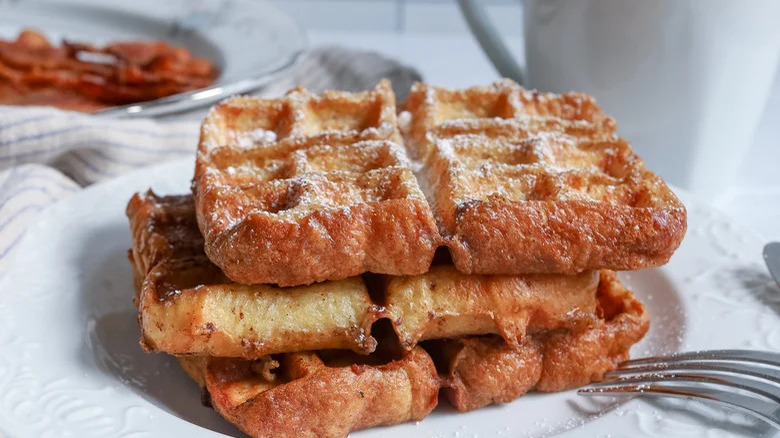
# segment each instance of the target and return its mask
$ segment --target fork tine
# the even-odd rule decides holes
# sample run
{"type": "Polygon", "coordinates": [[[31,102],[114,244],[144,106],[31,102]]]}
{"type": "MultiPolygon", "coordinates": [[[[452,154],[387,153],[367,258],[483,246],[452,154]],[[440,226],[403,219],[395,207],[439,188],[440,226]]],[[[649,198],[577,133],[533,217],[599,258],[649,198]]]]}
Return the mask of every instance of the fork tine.
{"type": "Polygon", "coordinates": [[[753,415],[767,422],[775,427],[780,428],[780,410],[777,403],[762,400],[736,393],[705,388],[696,386],[651,384],[623,384],[617,383],[612,386],[595,388],[591,387],[580,389],[577,394],[585,396],[601,396],[634,395],[638,394],[644,396],[681,398],[686,399],[696,399],[715,403],[753,415]]]}
{"type": "Polygon", "coordinates": [[[731,361],[748,362],[780,367],[780,353],[750,350],[709,350],[696,352],[678,353],[667,356],[657,356],[631,360],[622,363],[620,367],[628,367],[656,363],[673,363],[698,360],[701,361],[731,361]]]}
{"type": "Polygon", "coordinates": [[[717,386],[723,386],[741,389],[768,398],[780,404],[780,387],[770,384],[768,384],[764,381],[738,375],[730,375],[726,376],[706,371],[700,373],[696,373],[689,371],[681,372],[664,372],[648,374],[641,374],[629,377],[622,377],[617,380],[610,380],[592,384],[588,387],[595,388],[603,388],[617,385],[666,383],[685,382],[699,383],[717,386]]]}
{"type": "Polygon", "coordinates": [[[780,385],[780,370],[776,370],[758,365],[743,363],[728,363],[724,364],[713,362],[705,362],[701,363],[693,362],[686,362],[669,364],[661,363],[624,368],[620,367],[605,374],[605,378],[618,378],[622,376],[641,374],[665,373],[682,375],[686,373],[695,372],[699,374],[704,373],[717,376],[728,375],[744,375],[759,379],[765,380],[770,384],[780,385]]]}

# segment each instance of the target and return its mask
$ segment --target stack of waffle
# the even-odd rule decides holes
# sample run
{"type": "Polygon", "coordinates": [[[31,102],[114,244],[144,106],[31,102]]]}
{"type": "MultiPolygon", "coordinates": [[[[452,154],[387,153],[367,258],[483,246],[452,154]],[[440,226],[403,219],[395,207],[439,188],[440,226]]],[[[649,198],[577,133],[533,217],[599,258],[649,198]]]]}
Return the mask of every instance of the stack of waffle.
{"type": "Polygon", "coordinates": [[[361,93],[327,92],[317,96],[296,88],[280,99],[232,98],[214,107],[203,122],[192,193],[180,196],[134,195],[127,208],[133,239],[131,254],[144,349],[176,355],[216,411],[251,436],[346,436],[351,430],[421,419],[435,408],[440,390],[459,411],[511,401],[529,391],[558,391],[590,383],[615,367],[647,330],[650,321],[643,305],[622,285],[613,271],[653,267],[665,263],[680,243],[686,228],[686,210],[662,180],[650,171],[615,132],[615,124],[588,96],[578,93],[555,95],[528,91],[509,81],[457,91],[416,84],[404,106],[397,106],[389,83],[383,81],[373,90],[361,93]]]}

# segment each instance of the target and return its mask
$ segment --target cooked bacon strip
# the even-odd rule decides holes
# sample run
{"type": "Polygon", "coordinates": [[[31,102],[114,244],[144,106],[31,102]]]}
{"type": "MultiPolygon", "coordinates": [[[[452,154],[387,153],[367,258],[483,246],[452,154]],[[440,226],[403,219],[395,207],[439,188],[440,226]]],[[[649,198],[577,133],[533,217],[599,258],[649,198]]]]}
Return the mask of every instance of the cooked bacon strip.
{"type": "Polygon", "coordinates": [[[91,112],[110,106],[141,102],[206,87],[212,84],[216,77],[216,70],[209,60],[194,57],[187,49],[174,46],[162,41],[139,41],[117,42],[101,47],[86,43],[64,41],[60,47],[52,46],[46,38],[36,31],[23,30],[15,41],[0,41],[0,104],[23,105],[49,105],[67,109],[91,112]]]}

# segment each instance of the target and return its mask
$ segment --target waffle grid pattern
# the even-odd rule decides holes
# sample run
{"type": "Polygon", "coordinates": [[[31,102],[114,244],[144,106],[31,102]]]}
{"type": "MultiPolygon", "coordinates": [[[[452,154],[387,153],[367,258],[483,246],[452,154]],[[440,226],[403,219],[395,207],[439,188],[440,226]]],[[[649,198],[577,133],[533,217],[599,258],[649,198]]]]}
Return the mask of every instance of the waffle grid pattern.
{"type": "Polygon", "coordinates": [[[678,244],[685,230],[685,209],[660,178],[646,169],[627,142],[616,135],[616,123],[599,109],[591,97],[578,93],[556,95],[529,91],[508,80],[490,86],[454,91],[418,84],[413,87],[406,104],[406,112],[399,116],[410,155],[421,163],[419,181],[431,205],[441,234],[450,248],[456,268],[465,273],[515,274],[531,272],[573,273],[600,268],[627,270],[664,264],[678,244]]]}
{"type": "Polygon", "coordinates": [[[372,91],[361,93],[328,92],[315,96],[299,88],[276,100],[236,98],[218,105],[209,115],[203,125],[194,183],[200,226],[206,240],[206,251],[231,279],[244,283],[270,283],[292,285],[344,278],[367,271],[401,275],[421,274],[427,270],[438,242],[438,234],[429,209],[412,172],[397,127],[394,98],[388,81],[383,81],[372,91]]]}
{"type": "Polygon", "coordinates": [[[234,98],[215,107],[203,124],[193,185],[200,229],[204,235],[207,256],[233,281],[248,284],[270,283],[286,286],[341,279],[367,272],[395,275],[417,275],[427,271],[437,246],[447,245],[457,270],[469,274],[577,273],[596,269],[633,270],[664,264],[679,244],[686,229],[686,210],[660,177],[647,170],[628,143],[617,135],[615,121],[603,113],[591,97],[581,93],[549,94],[526,90],[510,81],[455,91],[415,83],[401,114],[396,116],[396,102],[388,82],[383,81],[373,90],[360,93],[327,92],[317,96],[297,88],[281,99],[234,98]]]}

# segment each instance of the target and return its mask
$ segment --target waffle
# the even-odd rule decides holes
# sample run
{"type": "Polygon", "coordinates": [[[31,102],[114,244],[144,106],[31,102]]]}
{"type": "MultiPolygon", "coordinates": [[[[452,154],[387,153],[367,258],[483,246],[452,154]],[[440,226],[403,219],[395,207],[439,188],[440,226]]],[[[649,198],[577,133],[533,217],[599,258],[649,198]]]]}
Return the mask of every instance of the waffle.
{"type": "Polygon", "coordinates": [[[418,180],[431,206],[441,234],[450,250],[455,265],[461,272],[494,274],[549,273],[571,274],[592,269],[631,270],[661,265],[666,262],[680,243],[686,228],[686,210],[662,180],[647,169],[625,141],[615,135],[616,124],[587,95],[576,93],[557,95],[527,91],[506,79],[491,86],[452,91],[418,83],[413,87],[399,119],[410,156],[421,163],[418,180]]]}
{"type": "Polygon", "coordinates": [[[509,345],[516,348],[526,335],[561,328],[573,329],[592,324],[598,303],[596,292],[599,282],[598,271],[591,271],[572,276],[549,275],[497,276],[461,274],[452,266],[435,266],[428,273],[418,276],[388,278],[382,291],[383,300],[379,302],[385,309],[383,315],[389,319],[402,347],[408,351],[423,340],[482,334],[497,334],[509,345]]]}
{"type": "Polygon", "coordinates": [[[268,283],[287,286],[342,279],[368,272],[401,275],[423,274],[427,270],[439,241],[439,235],[429,207],[415,179],[401,142],[396,119],[395,98],[388,81],[381,81],[374,90],[360,93],[327,92],[316,96],[299,87],[280,99],[232,98],[214,107],[203,122],[193,185],[199,226],[205,238],[205,250],[209,257],[233,281],[246,284],[268,283]]]}
{"type": "Polygon", "coordinates": [[[238,359],[191,357],[178,358],[182,366],[203,389],[211,405],[218,413],[252,437],[346,437],[350,431],[381,425],[388,425],[423,419],[437,404],[439,382],[434,365],[425,351],[418,347],[403,358],[381,365],[364,364],[353,358],[337,356],[333,363],[327,363],[316,353],[294,353],[281,355],[277,369],[269,370],[269,361],[255,362],[238,359]]]}
{"type": "Polygon", "coordinates": [[[199,383],[212,407],[228,420],[253,437],[301,437],[305,436],[342,437],[356,429],[423,419],[436,405],[439,388],[458,411],[469,411],[489,404],[508,402],[530,391],[549,392],[580,386],[598,379],[628,356],[628,349],[644,335],[648,327],[648,317],[642,304],[619,283],[614,273],[604,271],[598,289],[599,306],[595,314],[595,322],[587,327],[549,331],[529,335],[516,349],[497,336],[471,336],[458,339],[427,341],[400,358],[379,360],[377,355],[362,357],[340,351],[289,353],[257,360],[193,357],[179,357],[183,368],[199,383]]]}
{"type": "Polygon", "coordinates": [[[530,391],[551,392],[582,386],[601,379],[606,372],[615,369],[618,363],[627,360],[630,347],[641,339],[649,328],[649,317],[644,307],[628,289],[624,288],[613,271],[602,271],[598,291],[599,304],[596,322],[581,330],[558,330],[536,333],[525,337],[519,346],[512,346],[495,336],[430,341],[425,347],[430,351],[442,373],[443,393],[459,411],[469,411],[489,404],[509,402],[530,391]]]}
{"type": "Polygon", "coordinates": [[[302,287],[284,289],[264,285],[248,286],[231,283],[218,268],[209,261],[203,250],[203,240],[197,226],[192,196],[173,196],[159,197],[150,192],[142,196],[134,195],[127,207],[134,247],[129,254],[136,277],[136,302],[142,333],[142,345],[149,351],[163,351],[175,354],[195,354],[231,357],[257,357],[278,352],[335,348],[350,349],[364,353],[372,352],[376,342],[370,335],[370,328],[382,309],[372,303],[364,283],[359,277],[302,287]]]}
{"type": "Polygon", "coordinates": [[[597,305],[596,290],[599,279],[597,272],[587,272],[574,276],[542,275],[512,276],[491,276],[465,275],[446,265],[438,266],[419,276],[393,277],[380,276],[356,277],[311,285],[286,288],[264,285],[241,285],[230,282],[203,253],[203,240],[197,229],[192,196],[159,197],[150,192],[132,197],[127,209],[133,238],[130,259],[134,267],[143,346],[150,351],[162,351],[177,355],[192,354],[216,356],[256,358],[269,354],[306,350],[347,349],[364,354],[372,352],[377,345],[371,331],[373,324],[382,318],[389,320],[403,348],[410,351],[421,340],[476,334],[498,334],[510,345],[517,347],[525,334],[592,324],[597,305]]]}

